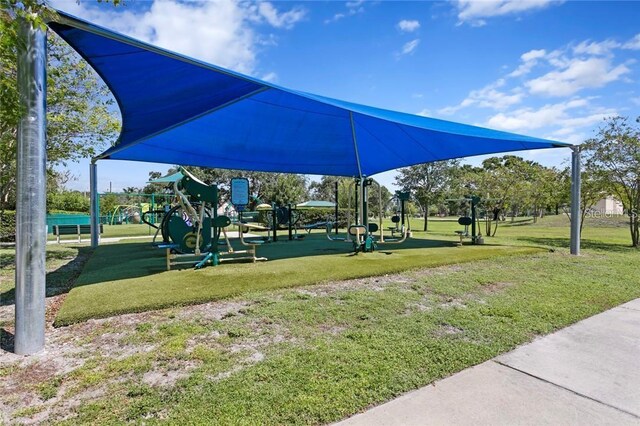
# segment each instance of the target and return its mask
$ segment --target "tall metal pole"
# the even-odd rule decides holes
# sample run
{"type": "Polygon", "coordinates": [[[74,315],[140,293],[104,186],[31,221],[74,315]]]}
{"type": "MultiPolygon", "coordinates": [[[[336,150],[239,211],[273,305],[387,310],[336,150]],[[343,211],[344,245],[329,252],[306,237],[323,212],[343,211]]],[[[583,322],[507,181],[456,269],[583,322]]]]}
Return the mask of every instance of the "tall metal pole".
{"type": "Polygon", "coordinates": [[[91,245],[94,249],[99,245],[99,196],[97,188],[97,164],[95,159],[91,161],[90,168],[90,207],[91,239],[91,245]]]}
{"type": "Polygon", "coordinates": [[[573,255],[580,255],[580,219],[581,189],[581,164],[580,145],[572,146],[572,154],[571,193],[571,225],[570,248],[570,253],[573,255]]]}
{"type": "Polygon", "coordinates": [[[335,182],[335,212],[334,210],[335,218],[335,232],[336,236],[338,233],[339,223],[338,225],[339,217],[339,209],[338,204],[339,198],[338,200],[339,194],[338,190],[339,188],[339,182],[337,179],[335,182]]]}
{"type": "Polygon", "coordinates": [[[17,146],[16,252],[15,295],[15,342],[14,349],[16,354],[25,355],[36,353],[44,348],[45,340],[45,303],[46,273],[45,264],[47,235],[46,234],[46,33],[20,18],[17,66],[17,80],[22,114],[18,125],[17,146]]]}

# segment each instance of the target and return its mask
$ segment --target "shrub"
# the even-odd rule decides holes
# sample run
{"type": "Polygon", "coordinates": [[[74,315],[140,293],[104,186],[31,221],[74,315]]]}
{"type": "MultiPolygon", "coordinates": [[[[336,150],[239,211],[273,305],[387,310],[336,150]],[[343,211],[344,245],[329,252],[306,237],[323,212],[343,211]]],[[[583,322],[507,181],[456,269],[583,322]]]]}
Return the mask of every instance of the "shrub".
{"type": "Polygon", "coordinates": [[[65,191],[58,193],[49,193],[47,196],[47,204],[49,209],[56,210],[80,212],[86,213],[89,212],[90,206],[90,199],[82,193],[77,191],[65,191]]]}
{"type": "Polygon", "coordinates": [[[4,211],[0,211],[0,242],[14,242],[15,240],[16,225],[15,218],[15,211],[10,211],[6,210],[4,211]]]}

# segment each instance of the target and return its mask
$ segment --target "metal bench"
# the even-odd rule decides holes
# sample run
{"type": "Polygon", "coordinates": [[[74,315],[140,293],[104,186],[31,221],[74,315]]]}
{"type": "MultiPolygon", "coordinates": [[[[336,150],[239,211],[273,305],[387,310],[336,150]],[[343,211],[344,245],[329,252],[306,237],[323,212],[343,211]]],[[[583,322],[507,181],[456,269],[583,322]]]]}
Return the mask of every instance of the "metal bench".
{"type": "MultiPolygon", "coordinates": [[[[61,243],[60,235],[77,235],[78,242],[82,242],[82,235],[91,235],[91,225],[85,225],[53,225],[53,234],[57,236],[57,243],[61,243]]],[[[103,226],[104,225],[100,224],[99,229],[99,233],[102,234],[103,232],[103,226]]],[[[65,241],[70,241],[69,239],[65,241]]]]}

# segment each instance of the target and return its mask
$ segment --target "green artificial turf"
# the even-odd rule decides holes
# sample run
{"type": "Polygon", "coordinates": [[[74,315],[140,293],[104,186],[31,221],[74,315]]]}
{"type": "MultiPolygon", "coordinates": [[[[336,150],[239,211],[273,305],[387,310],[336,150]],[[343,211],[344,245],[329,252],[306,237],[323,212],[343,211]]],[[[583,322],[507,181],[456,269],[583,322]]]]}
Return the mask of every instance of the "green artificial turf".
{"type": "Polygon", "coordinates": [[[65,301],[56,319],[56,326],[64,325],[92,318],[99,318],[121,313],[136,312],[172,306],[200,303],[255,291],[307,285],[323,282],[388,274],[416,268],[466,262],[498,256],[532,253],[542,250],[534,247],[490,246],[455,246],[455,237],[443,240],[412,239],[401,245],[380,245],[378,252],[354,255],[348,243],[328,241],[322,233],[315,233],[300,241],[286,241],[259,246],[258,255],[267,257],[270,261],[258,263],[228,263],[200,270],[186,269],[165,271],[164,251],[153,248],[149,243],[131,243],[103,245],[97,249],[65,301]]]}

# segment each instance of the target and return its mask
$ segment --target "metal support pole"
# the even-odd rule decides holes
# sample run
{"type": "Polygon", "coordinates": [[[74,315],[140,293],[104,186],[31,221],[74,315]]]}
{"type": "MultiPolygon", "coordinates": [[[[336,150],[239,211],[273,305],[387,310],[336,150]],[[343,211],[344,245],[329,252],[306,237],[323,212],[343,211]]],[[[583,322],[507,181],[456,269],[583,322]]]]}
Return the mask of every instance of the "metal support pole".
{"type": "Polygon", "coordinates": [[[277,212],[276,204],[274,202],[272,205],[272,216],[273,236],[273,242],[277,242],[277,229],[278,225],[277,212]]]}
{"type": "MultiPolygon", "coordinates": [[[[151,204],[150,208],[151,212],[155,212],[155,195],[153,192],[151,195],[151,204]]],[[[151,213],[151,223],[155,224],[156,222],[155,217],[155,213],[151,213]]],[[[217,209],[214,209],[214,212],[217,212],[217,209]]]]}
{"type": "Polygon", "coordinates": [[[92,160],[90,167],[90,212],[91,234],[91,246],[95,249],[99,243],[99,196],[97,188],[97,165],[95,160],[92,160]]]}
{"type": "Polygon", "coordinates": [[[570,249],[570,253],[573,255],[580,255],[580,223],[581,187],[581,164],[580,145],[572,146],[572,155],[571,194],[571,226],[570,249]]]}
{"type": "Polygon", "coordinates": [[[339,184],[338,180],[336,180],[335,185],[335,233],[337,236],[339,226],[338,222],[339,218],[339,213],[338,200],[339,194],[338,190],[339,184]]]}
{"type": "Polygon", "coordinates": [[[45,342],[45,303],[46,273],[45,264],[47,235],[46,234],[46,33],[22,19],[19,25],[19,36],[17,64],[18,73],[17,77],[20,101],[23,110],[18,127],[17,142],[17,171],[15,287],[15,353],[21,355],[33,354],[43,349],[45,342]]]}
{"type": "Polygon", "coordinates": [[[476,228],[476,217],[477,212],[476,209],[476,200],[473,195],[472,197],[471,195],[471,208],[472,230],[472,244],[476,244],[477,231],[476,228]]]}
{"type": "Polygon", "coordinates": [[[288,237],[289,241],[293,241],[292,214],[292,205],[288,203],[287,211],[288,215],[287,220],[288,218],[288,237]]]}
{"type": "Polygon", "coordinates": [[[361,181],[361,185],[362,194],[361,198],[362,202],[361,215],[361,223],[366,229],[365,233],[365,237],[369,237],[368,216],[368,190],[367,188],[370,184],[370,179],[364,178],[361,181]]]}

